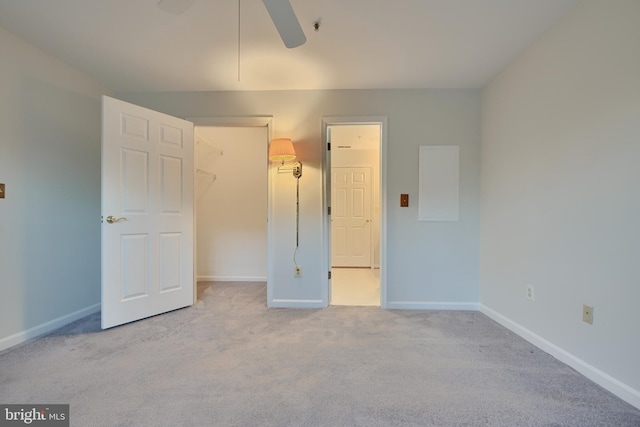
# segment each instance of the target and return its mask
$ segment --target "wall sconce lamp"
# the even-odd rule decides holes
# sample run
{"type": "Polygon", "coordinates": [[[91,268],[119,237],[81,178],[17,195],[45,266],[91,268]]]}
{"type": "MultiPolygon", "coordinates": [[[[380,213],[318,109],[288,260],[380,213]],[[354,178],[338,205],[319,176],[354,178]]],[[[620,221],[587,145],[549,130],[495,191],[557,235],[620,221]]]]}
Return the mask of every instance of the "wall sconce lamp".
{"type": "Polygon", "coordinates": [[[299,194],[299,182],[302,175],[302,163],[298,161],[285,166],[285,162],[290,162],[296,158],[296,154],[293,145],[292,140],[288,138],[281,138],[270,141],[268,156],[269,160],[275,163],[280,163],[277,169],[278,173],[292,172],[296,180],[296,245],[293,257],[295,268],[295,273],[296,277],[300,277],[300,269],[297,264],[296,257],[299,246],[299,204],[300,199],[299,194]]]}
{"type": "Polygon", "coordinates": [[[295,162],[290,165],[285,165],[285,162],[290,162],[296,158],[296,154],[293,145],[292,140],[287,138],[280,138],[272,140],[269,146],[269,152],[268,156],[270,161],[281,164],[278,168],[278,173],[283,173],[292,171],[295,178],[299,179],[302,174],[302,166],[301,162],[295,162]]]}

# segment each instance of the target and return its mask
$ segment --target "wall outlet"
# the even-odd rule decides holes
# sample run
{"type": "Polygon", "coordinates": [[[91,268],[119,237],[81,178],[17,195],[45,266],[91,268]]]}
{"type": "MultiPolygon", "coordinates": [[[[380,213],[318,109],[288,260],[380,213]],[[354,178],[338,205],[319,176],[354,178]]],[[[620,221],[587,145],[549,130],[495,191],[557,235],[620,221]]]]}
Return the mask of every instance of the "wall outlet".
{"type": "Polygon", "coordinates": [[[298,265],[297,264],[294,268],[294,277],[298,278],[302,277],[302,267],[298,265]]]}
{"type": "Polygon", "coordinates": [[[530,285],[526,287],[526,295],[529,300],[535,300],[534,289],[534,287],[530,285]]]}
{"type": "Polygon", "coordinates": [[[594,308],[590,306],[584,305],[583,306],[583,314],[582,318],[583,322],[585,322],[589,324],[593,324],[593,314],[594,308]]]}

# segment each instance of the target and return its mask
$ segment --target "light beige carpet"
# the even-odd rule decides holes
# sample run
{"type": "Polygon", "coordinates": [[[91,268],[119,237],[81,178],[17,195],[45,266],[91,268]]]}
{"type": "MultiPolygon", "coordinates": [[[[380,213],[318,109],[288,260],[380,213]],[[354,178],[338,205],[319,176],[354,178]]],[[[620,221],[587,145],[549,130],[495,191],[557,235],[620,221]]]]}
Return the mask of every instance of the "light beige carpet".
{"type": "Polygon", "coordinates": [[[7,403],[70,403],[71,426],[536,426],[640,426],[640,412],[478,312],[394,311],[371,307],[332,307],[322,310],[266,309],[266,285],[259,283],[217,283],[203,289],[197,305],[102,332],[98,315],[90,316],[52,334],[0,354],[0,401],[7,403]]]}

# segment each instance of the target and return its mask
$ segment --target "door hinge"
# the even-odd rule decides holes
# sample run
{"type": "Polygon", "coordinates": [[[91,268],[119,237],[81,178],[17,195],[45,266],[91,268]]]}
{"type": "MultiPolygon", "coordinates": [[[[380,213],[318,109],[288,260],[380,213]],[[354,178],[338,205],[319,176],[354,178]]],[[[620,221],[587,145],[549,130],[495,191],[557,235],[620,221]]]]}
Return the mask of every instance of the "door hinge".
{"type": "Polygon", "coordinates": [[[327,145],[327,150],[330,151],[331,151],[331,142],[328,142],[327,145]]]}
{"type": "Polygon", "coordinates": [[[331,215],[331,206],[328,206],[328,215],[331,215]]]}
{"type": "Polygon", "coordinates": [[[328,279],[331,280],[332,273],[330,272],[332,271],[328,271],[328,279]]]}

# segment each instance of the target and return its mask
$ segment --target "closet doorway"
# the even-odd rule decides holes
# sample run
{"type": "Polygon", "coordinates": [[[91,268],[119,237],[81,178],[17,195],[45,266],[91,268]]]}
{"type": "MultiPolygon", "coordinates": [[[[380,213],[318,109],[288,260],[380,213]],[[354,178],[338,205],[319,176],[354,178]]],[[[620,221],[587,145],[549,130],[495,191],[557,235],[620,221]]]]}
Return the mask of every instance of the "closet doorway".
{"type": "Polygon", "coordinates": [[[255,282],[267,282],[268,260],[268,233],[267,224],[268,212],[267,157],[268,127],[201,126],[196,125],[194,131],[195,139],[196,173],[195,188],[196,200],[196,271],[197,281],[202,283],[216,281],[255,282]]]}
{"type": "Polygon", "coordinates": [[[381,124],[342,124],[329,126],[327,132],[330,136],[331,148],[329,152],[331,213],[330,217],[331,249],[330,259],[331,267],[331,305],[370,306],[381,306],[380,267],[380,204],[381,200],[380,179],[380,168],[381,124]]]}

